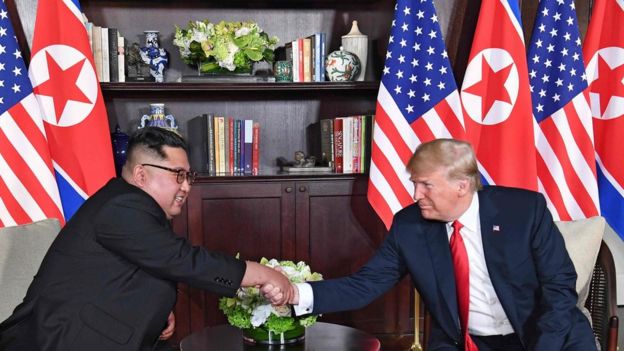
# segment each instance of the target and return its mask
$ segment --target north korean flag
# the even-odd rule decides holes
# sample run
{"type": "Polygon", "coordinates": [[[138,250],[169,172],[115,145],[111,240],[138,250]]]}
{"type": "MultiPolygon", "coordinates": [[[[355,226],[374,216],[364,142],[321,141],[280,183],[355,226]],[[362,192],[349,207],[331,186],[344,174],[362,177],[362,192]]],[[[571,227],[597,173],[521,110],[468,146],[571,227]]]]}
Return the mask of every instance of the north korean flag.
{"type": "Polygon", "coordinates": [[[43,112],[44,123],[65,216],[67,220],[86,199],[106,183],[115,174],[108,121],[104,103],[94,68],[94,62],[78,1],[60,0],[40,0],[38,5],[29,72],[35,93],[43,112]]]}
{"type": "Polygon", "coordinates": [[[594,134],[601,213],[610,225],[620,236],[624,239],[624,164],[621,144],[624,139],[624,25],[624,0],[595,0],[592,15],[583,48],[583,55],[586,62],[586,70],[593,121],[594,134]]]}
{"type": "Polygon", "coordinates": [[[537,178],[531,100],[525,49],[518,2],[513,0],[482,0],[481,7],[470,55],[461,91],[461,97],[464,110],[467,140],[472,144],[477,154],[481,174],[487,184],[519,187],[533,190],[537,190],[537,178]]]}

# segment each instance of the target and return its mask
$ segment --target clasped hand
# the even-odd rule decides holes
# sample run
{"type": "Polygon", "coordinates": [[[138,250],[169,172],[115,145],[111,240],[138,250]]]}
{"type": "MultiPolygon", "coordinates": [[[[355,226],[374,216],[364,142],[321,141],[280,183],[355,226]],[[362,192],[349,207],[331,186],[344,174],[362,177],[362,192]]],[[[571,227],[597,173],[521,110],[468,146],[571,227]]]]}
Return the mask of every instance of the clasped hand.
{"type": "MultiPolygon", "coordinates": [[[[285,286],[273,285],[272,283],[268,283],[263,285],[260,290],[263,295],[265,299],[269,300],[273,305],[294,304],[298,303],[298,291],[297,287],[286,279],[289,283],[285,286]]],[[[284,273],[278,266],[274,269],[279,272],[285,277],[284,273]]]]}

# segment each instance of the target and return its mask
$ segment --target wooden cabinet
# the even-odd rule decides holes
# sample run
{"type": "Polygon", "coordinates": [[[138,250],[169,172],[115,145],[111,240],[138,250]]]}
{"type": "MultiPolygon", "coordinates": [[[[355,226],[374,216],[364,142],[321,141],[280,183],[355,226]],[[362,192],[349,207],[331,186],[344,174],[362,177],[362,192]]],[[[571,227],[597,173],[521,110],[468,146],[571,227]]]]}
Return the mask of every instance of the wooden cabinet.
{"type": "MultiPolygon", "coordinates": [[[[385,229],[366,200],[366,176],[343,175],[339,176],[310,177],[230,178],[203,178],[194,188],[188,200],[186,212],[175,220],[176,229],[184,230],[187,225],[188,238],[195,244],[232,254],[240,254],[242,259],[259,260],[262,256],[307,261],[315,271],[323,273],[326,278],[343,276],[355,271],[370,258],[385,236],[385,229]]],[[[325,315],[322,320],[356,327],[378,335],[408,333],[411,326],[409,309],[403,306],[412,294],[409,284],[404,283],[362,310],[325,315]]],[[[178,307],[178,333],[183,335],[209,325],[224,323],[225,319],[216,306],[219,297],[183,286],[178,307]]]]}

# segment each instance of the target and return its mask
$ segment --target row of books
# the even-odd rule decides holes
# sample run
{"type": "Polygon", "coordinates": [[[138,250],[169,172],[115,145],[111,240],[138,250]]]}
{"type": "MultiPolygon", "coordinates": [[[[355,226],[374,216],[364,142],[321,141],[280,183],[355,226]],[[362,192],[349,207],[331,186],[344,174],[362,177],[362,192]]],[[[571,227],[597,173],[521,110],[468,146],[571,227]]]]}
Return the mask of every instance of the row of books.
{"type": "Polygon", "coordinates": [[[191,165],[200,172],[205,172],[212,176],[243,175],[243,174],[258,175],[260,162],[259,144],[260,130],[260,124],[249,119],[235,119],[231,117],[216,116],[212,112],[192,118],[188,123],[188,131],[190,150],[191,165]]]}
{"type": "Polygon", "coordinates": [[[325,81],[325,70],[326,44],[326,33],[316,33],[304,38],[299,38],[291,42],[285,43],[286,59],[292,61],[292,68],[293,82],[321,82],[325,81]]]}
{"type": "Polygon", "coordinates": [[[95,25],[87,20],[83,13],[83,17],[94,59],[96,74],[100,82],[125,82],[125,53],[124,55],[125,38],[119,32],[117,28],[108,28],[95,25]]]}
{"type": "Polygon", "coordinates": [[[316,123],[310,126],[308,137],[310,152],[316,156],[320,161],[320,166],[328,166],[333,168],[336,173],[364,173],[368,172],[370,161],[371,140],[374,115],[355,115],[357,116],[339,117],[331,119],[323,119],[316,123]]]}

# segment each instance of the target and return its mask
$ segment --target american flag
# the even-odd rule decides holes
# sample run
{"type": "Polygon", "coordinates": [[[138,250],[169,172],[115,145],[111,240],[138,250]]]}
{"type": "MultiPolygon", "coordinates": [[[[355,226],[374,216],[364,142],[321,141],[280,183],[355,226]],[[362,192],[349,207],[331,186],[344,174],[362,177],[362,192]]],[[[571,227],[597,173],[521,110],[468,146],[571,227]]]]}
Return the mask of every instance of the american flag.
{"type": "Polygon", "coordinates": [[[595,0],[591,19],[583,47],[584,58],[587,65],[586,69],[589,86],[596,155],[598,165],[597,174],[600,199],[601,214],[605,217],[610,226],[624,239],[624,164],[621,152],[624,136],[624,0],[595,0]]]}
{"type": "Polygon", "coordinates": [[[23,224],[46,218],[56,218],[63,222],[60,198],[54,175],[42,118],[14,32],[10,21],[5,3],[1,1],[0,6],[0,227],[23,224]]]}
{"type": "Polygon", "coordinates": [[[373,138],[368,196],[369,201],[388,229],[391,225],[393,215],[404,207],[413,203],[413,186],[409,179],[410,175],[406,170],[406,165],[418,144],[437,138],[464,138],[463,119],[459,97],[434,6],[432,0],[397,0],[378,97],[373,138]]]}
{"type": "Polygon", "coordinates": [[[528,64],[534,117],[536,122],[535,134],[535,143],[537,151],[538,188],[547,198],[549,208],[556,220],[572,220],[599,215],[599,205],[595,163],[591,112],[585,91],[587,85],[576,14],[573,0],[540,0],[528,56],[528,64]]]}

